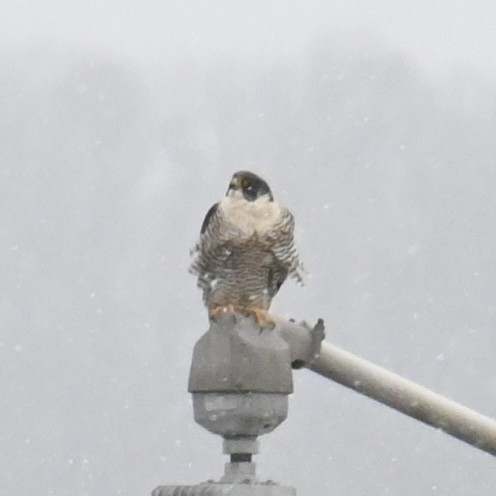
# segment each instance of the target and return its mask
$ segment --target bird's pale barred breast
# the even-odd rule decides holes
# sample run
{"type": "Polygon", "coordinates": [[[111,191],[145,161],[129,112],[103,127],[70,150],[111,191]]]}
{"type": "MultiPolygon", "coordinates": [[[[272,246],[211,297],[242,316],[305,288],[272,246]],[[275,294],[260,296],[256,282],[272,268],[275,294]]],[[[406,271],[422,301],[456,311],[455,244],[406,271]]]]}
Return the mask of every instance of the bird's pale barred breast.
{"type": "Polygon", "coordinates": [[[254,242],[235,249],[224,259],[222,264],[216,266],[215,284],[210,286],[208,306],[225,305],[231,303],[250,306],[255,305],[261,308],[268,308],[273,295],[267,286],[267,272],[273,261],[273,255],[260,249],[254,242]]]}

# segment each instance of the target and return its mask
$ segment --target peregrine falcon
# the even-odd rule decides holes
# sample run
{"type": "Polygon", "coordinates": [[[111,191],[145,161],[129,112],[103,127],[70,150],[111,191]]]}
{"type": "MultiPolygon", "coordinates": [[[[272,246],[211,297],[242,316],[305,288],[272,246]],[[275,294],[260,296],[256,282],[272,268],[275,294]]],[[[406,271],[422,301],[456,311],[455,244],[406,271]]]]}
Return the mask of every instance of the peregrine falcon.
{"type": "Polygon", "coordinates": [[[303,269],[293,241],[294,219],[290,211],[275,202],[270,188],[267,182],[252,172],[240,171],[233,175],[224,198],[210,208],[201,227],[200,239],[192,251],[194,258],[189,272],[198,276],[197,286],[203,290],[203,301],[208,309],[209,317],[214,318],[222,312],[239,312],[251,314],[262,327],[271,321],[267,313],[272,300],[288,276],[302,284],[303,269]]]}

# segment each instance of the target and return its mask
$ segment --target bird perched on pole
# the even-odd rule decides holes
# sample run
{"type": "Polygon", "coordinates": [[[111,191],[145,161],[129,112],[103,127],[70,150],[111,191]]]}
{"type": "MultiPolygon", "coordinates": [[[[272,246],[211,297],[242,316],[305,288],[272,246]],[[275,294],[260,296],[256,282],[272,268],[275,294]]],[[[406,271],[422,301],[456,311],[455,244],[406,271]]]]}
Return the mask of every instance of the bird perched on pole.
{"type": "Polygon", "coordinates": [[[251,314],[260,326],[264,327],[272,322],[267,312],[273,299],[288,276],[293,277],[298,283],[303,283],[303,269],[294,242],[294,217],[288,209],[275,202],[270,188],[266,181],[254,173],[247,171],[239,171],[233,175],[224,198],[209,209],[201,227],[200,239],[191,252],[194,258],[189,271],[198,276],[197,285],[203,292],[203,301],[208,309],[209,317],[214,318],[224,312],[251,314]]]}

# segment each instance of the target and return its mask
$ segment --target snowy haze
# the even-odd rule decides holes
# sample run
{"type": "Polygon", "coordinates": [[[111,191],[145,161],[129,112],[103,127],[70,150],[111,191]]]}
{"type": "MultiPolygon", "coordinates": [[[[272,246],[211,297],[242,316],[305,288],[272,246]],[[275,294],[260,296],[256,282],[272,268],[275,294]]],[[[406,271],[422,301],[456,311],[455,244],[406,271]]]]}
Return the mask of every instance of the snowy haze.
{"type": "MultiPolygon", "coordinates": [[[[194,424],[186,385],[193,344],[208,326],[194,278],[187,273],[190,252],[206,210],[224,194],[233,171],[250,168],[268,178],[276,198],[296,213],[300,251],[311,276],[304,291],[288,281],[274,302],[275,313],[311,321],[326,319],[328,340],[485,414],[496,417],[496,226],[496,57],[496,4],[486,1],[382,2],[233,2],[81,1],[8,3],[3,1],[0,19],[0,271],[0,493],[16,495],[147,495],[157,484],[192,484],[222,475],[224,459],[220,440],[194,424]]],[[[296,372],[289,419],[273,433],[262,438],[258,465],[261,476],[297,487],[299,496],[320,494],[493,496],[496,485],[494,458],[305,370],[296,372]]]]}

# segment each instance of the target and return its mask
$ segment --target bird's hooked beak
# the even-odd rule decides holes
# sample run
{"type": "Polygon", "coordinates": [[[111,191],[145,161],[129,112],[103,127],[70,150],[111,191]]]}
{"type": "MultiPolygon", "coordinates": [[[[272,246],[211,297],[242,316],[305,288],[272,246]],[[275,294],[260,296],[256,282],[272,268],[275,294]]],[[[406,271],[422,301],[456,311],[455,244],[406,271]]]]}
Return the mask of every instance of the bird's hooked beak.
{"type": "Polygon", "coordinates": [[[234,178],[233,178],[229,184],[228,190],[237,190],[241,189],[241,182],[240,178],[236,177],[234,178]]]}

